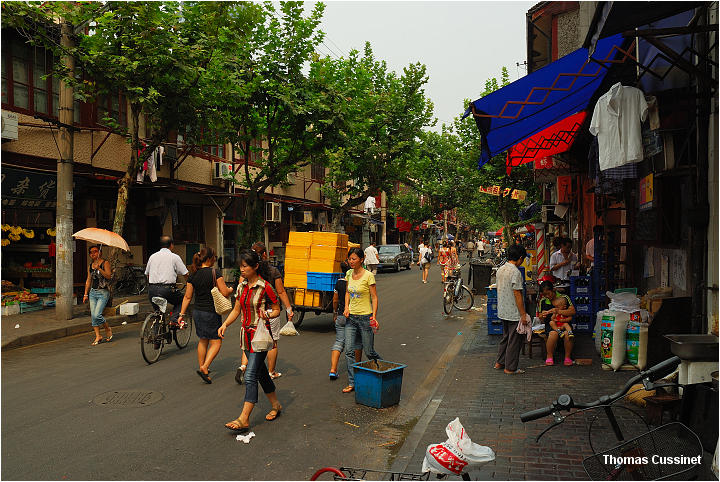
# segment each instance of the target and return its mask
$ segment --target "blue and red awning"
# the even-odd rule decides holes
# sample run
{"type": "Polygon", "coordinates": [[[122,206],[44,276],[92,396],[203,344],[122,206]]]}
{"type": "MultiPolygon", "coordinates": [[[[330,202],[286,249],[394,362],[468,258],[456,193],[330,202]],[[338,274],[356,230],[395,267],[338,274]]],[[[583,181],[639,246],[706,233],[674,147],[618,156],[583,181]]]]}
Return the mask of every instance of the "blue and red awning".
{"type": "Polygon", "coordinates": [[[494,92],[471,103],[463,117],[473,115],[481,134],[482,147],[479,168],[492,157],[511,148],[514,162],[524,163],[542,157],[566,151],[572,145],[577,129],[571,128],[587,108],[591,99],[602,83],[608,70],[612,65],[633,57],[631,48],[622,49],[623,38],[620,34],[599,40],[591,58],[587,49],[582,48],[494,92]]]}

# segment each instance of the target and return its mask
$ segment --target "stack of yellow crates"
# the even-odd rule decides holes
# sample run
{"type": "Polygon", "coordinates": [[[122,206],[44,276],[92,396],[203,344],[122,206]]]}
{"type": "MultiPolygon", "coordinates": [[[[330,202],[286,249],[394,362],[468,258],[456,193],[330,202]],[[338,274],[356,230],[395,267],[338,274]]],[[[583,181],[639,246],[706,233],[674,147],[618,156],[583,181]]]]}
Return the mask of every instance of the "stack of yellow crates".
{"type": "Polygon", "coordinates": [[[285,255],[285,286],[296,288],[295,292],[294,305],[320,307],[322,298],[320,291],[331,291],[335,287],[330,287],[329,280],[322,279],[319,285],[317,277],[324,278],[324,274],[340,273],[340,263],[346,259],[348,248],[348,236],[345,234],[325,232],[290,232],[285,255]],[[307,278],[312,276],[309,287],[307,278]],[[307,289],[319,287],[323,289],[307,289]],[[316,274],[309,276],[308,272],[316,274]]]}

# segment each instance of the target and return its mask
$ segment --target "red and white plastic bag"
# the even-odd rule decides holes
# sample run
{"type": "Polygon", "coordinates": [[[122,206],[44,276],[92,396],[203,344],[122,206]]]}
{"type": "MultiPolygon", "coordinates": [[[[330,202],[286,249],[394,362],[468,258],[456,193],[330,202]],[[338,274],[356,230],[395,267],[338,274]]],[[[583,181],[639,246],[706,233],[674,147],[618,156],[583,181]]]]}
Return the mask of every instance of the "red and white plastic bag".
{"type": "Polygon", "coordinates": [[[446,430],[449,439],[440,444],[432,444],[427,447],[423,465],[423,472],[431,472],[436,474],[453,475],[459,475],[469,469],[483,465],[495,459],[495,453],[490,447],[482,446],[472,442],[458,418],[456,418],[447,425],[446,430]]]}

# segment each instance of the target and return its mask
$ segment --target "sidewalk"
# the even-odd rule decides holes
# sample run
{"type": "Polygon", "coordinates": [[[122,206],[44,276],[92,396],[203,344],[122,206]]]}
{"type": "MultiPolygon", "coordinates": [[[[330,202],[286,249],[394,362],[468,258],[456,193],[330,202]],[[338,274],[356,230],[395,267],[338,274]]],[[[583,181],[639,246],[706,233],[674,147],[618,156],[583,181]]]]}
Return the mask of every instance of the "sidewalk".
{"type": "MultiPolygon", "coordinates": [[[[393,472],[420,472],[427,445],[444,442],[447,438],[445,427],[457,416],[473,442],[491,447],[495,452],[497,460],[469,473],[473,480],[590,480],[582,467],[582,460],[592,454],[588,442],[588,424],[583,414],[569,419],[563,425],[550,431],[536,444],[535,437],[552,423],[552,419],[547,418],[525,424],[520,421],[520,413],[548,406],[561,394],[568,393],[577,401],[591,401],[617,390],[630,378],[635,375],[636,371],[621,371],[615,372],[603,370],[588,334],[577,343],[581,357],[592,357],[592,365],[586,366],[545,366],[536,349],[533,360],[521,354],[520,367],[527,372],[521,375],[507,375],[493,368],[500,335],[487,335],[487,320],[483,315],[474,326],[419,419],[405,422],[414,423],[414,427],[397,453],[391,468],[393,472]]],[[[638,422],[635,418],[627,423],[638,422]]]]}
{"type": "MultiPolygon", "coordinates": [[[[91,320],[88,304],[73,306],[74,317],[69,320],[58,320],[55,316],[55,308],[48,308],[37,311],[1,317],[0,322],[0,332],[2,351],[44,342],[81,333],[92,332],[91,320]]],[[[110,326],[118,326],[125,322],[130,323],[140,323],[152,309],[146,294],[132,296],[120,296],[115,298],[115,305],[125,301],[140,303],[139,313],[131,316],[123,315],[105,317],[110,326]]]]}

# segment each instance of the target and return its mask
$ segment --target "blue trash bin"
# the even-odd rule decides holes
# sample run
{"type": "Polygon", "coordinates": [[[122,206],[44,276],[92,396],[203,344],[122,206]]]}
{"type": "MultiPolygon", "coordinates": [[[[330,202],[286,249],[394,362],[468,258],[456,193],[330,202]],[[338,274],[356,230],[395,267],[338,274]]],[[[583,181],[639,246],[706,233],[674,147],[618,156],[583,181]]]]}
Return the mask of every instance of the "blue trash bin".
{"type": "Polygon", "coordinates": [[[352,365],[355,375],[355,399],[357,403],[376,408],[383,408],[398,404],[400,400],[403,371],[406,365],[398,363],[381,360],[368,360],[363,362],[359,362],[352,365]]]}

